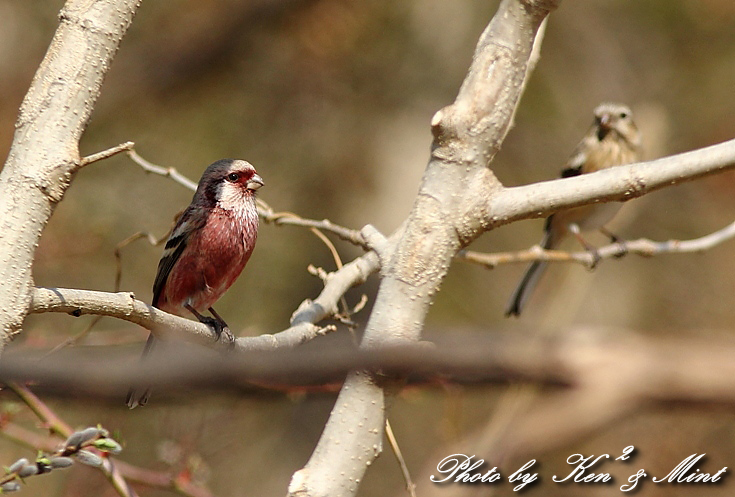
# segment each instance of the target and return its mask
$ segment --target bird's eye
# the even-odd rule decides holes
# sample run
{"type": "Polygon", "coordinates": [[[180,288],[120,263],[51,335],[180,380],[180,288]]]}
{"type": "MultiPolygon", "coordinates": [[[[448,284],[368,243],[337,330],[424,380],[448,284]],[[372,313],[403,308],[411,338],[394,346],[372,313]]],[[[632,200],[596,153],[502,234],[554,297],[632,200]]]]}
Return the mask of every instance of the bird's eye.
{"type": "Polygon", "coordinates": [[[234,173],[234,172],[227,175],[227,180],[231,182],[236,182],[240,179],[240,175],[238,173],[234,173]]]}
{"type": "Polygon", "coordinates": [[[626,112],[621,112],[619,115],[620,118],[623,119],[627,118],[628,117],[628,113],[626,112]]]}

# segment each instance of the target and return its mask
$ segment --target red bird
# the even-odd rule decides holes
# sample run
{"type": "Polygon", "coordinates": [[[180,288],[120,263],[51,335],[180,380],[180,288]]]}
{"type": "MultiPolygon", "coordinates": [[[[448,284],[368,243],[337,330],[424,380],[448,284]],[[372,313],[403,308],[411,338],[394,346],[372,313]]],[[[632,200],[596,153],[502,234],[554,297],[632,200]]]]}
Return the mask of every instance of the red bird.
{"type": "MultiPolygon", "coordinates": [[[[256,192],[264,183],[252,165],[246,161],[233,159],[223,159],[213,163],[204,171],[190,205],[182,214],[167,241],[159,263],[153,289],[153,306],[167,312],[180,315],[184,310],[188,310],[200,321],[213,327],[218,335],[228,326],[212,307],[238,277],[249,259],[256,243],[258,231],[258,215],[255,199],[256,192]],[[207,309],[215,318],[201,315],[207,309]]],[[[131,388],[126,401],[130,409],[147,403],[151,391],[147,388],[141,395],[131,388]]],[[[156,339],[150,334],[143,352],[143,359],[149,354],[156,339]]]]}

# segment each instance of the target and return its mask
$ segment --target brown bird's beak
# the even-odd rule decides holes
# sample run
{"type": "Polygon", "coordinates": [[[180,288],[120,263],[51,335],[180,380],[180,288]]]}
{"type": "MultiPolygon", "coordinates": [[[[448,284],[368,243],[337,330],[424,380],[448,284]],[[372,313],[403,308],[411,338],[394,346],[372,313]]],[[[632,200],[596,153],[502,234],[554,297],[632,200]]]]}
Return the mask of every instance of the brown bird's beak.
{"type": "Polygon", "coordinates": [[[599,126],[605,128],[609,128],[610,126],[610,118],[609,114],[604,114],[600,117],[599,122],[599,126]]]}
{"type": "Polygon", "coordinates": [[[246,186],[247,188],[252,190],[256,190],[263,186],[265,184],[264,183],[261,177],[257,174],[256,174],[247,182],[246,186]]]}
{"type": "Polygon", "coordinates": [[[597,132],[598,140],[602,141],[612,128],[611,123],[610,114],[603,114],[598,120],[597,125],[598,123],[598,128],[597,132]]]}

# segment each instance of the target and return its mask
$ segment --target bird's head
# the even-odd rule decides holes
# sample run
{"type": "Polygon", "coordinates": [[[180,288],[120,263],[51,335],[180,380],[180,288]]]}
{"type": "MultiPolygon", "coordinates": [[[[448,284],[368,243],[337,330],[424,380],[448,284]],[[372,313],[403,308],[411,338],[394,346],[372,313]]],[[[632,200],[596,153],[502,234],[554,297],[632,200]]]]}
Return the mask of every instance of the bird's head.
{"type": "Polygon", "coordinates": [[[595,120],[594,124],[598,140],[602,141],[607,138],[617,140],[622,139],[628,143],[631,148],[636,148],[640,147],[641,141],[640,133],[633,119],[631,109],[627,106],[622,104],[612,103],[603,103],[595,108],[594,112],[595,120]]]}
{"type": "Polygon", "coordinates": [[[237,207],[246,199],[253,199],[256,191],[265,184],[252,165],[246,161],[235,159],[221,159],[210,165],[203,173],[195,197],[201,198],[206,204],[219,206],[226,209],[231,209],[237,207]]]}

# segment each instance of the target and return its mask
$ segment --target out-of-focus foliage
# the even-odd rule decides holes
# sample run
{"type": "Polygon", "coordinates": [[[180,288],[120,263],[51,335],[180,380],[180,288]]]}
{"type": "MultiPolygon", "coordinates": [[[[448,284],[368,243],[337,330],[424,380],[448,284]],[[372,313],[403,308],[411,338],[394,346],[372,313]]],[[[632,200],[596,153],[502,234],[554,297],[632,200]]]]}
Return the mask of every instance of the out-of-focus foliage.
{"type": "MultiPolygon", "coordinates": [[[[146,159],[178,169],[195,180],[207,164],[225,156],[251,160],[266,181],[261,196],[276,208],[357,228],[369,222],[389,234],[408,213],[429,153],[431,114],[452,101],[469,63],[476,40],[496,8],[494,3],[468,0],[252,0],[144,2],[112,68],[81,148],[85,155],[131,139],[146,159]]],[[[648,159],[735,138],[735,4],[730,0],[564,1],[550,20],[540,62],[518,111],[517,122],[492,167],[503,183],[513,185],[554,178],[590,122],[592,107],[607,99],[631,104],[644,137],[648,159]]],[[[452,269],[429,317],[429,326],[443,334],[466,328],[533,332],[538,326],[609,325],[657,335],[699,333],[705,341],[712,330],[732,330],[735,264],[730,244],[703,254],[605,262],[592,274],[578,267],[554,266],[520,321],[505,321],[501,311],[523,268],[509,265],[490,272],[461,263],[452,269]]],[[[205,404],[184,399],[177,406],[152,405],[141,411],[127,412],[121,404],[94,409],[56,405],[72,422],[119,427],[127,441],[126,460],[157,468],[197,461],[197,472],[220,495],[283,493],[290,474],[306,461],[333,401],[328,397],[259,401],[224,400],[205,404]]],[[[34,272],[37,285],[113,289],[115,244],[140,229],[163,235],[192,194],[169,180],[146,175],[123,155],[82,169],[49,224],[38,249],[34,272]]],[[[281,330],[302,299],[316,296],[322,284],[305,271],[308,263],[334,269],[325,247],[306,230],[263,226],[256,251],[242,278],[216,307],[235,330],[251,334],[281,330]]],[[[684,412],[670,415],[640,414],[584,443],[547,458],[561,463],[571,452],[619,451],[630,443],[641,447],[639,458],[670,468],[692,452],[710,452],[713,463],[733,461],[732,415],[684,412]]],[[[623,237],[690,238],[706,234],[733,221],[735,176],[730,173],[667,189],[629,204],[610,228],[623,237]]],[[[6,156],[18,107],[56,27],[61,1],[0,0],[0,155],[6,156]]],[[[488,419],[498,391],[471,393],[407,393],[400,396],[391,415],[409,465],[416,472],[433,461],[443,443],[457,440],[488,419]]],[[[148,301],[160,250],[140,242],[124,249],[122,288],[148,301]]],[[[29,318],[21,344],[50,347],[87,326],[85,319],[47,315],[29,318]]],[[[528,221],[487,234],[472,248],[491,251],[529,247],[541,237],[541,221],[528,221]]],[[[37,495],[97,495],[99,481],[78,470],[37,482],[37,495]]],[[[371,467],[361,495],[400,494],[401,476],[390,455],[371,467]]],[[[86,344],[128,343],[145,337],[143,329],[106,319],[87,338],[86,344]]],[[[544,485],[547,494],[579,495],[586,487],[544,485]]],[[[25,453],[1,442],[2,461],[25,453]]],[[[695,494],[699,487],[666,488],[665,493],[695,494]]],[[[337,243],[345,260],[360,254],[356,249],[337,243]]],[[[728,491],[724,485],[706,488],[709,496],[728,491]]],[[[657,496],[649,485],[640,494],[657,496]]],[[[375,281],[363,291],[374,292],[375,281]]]]}

